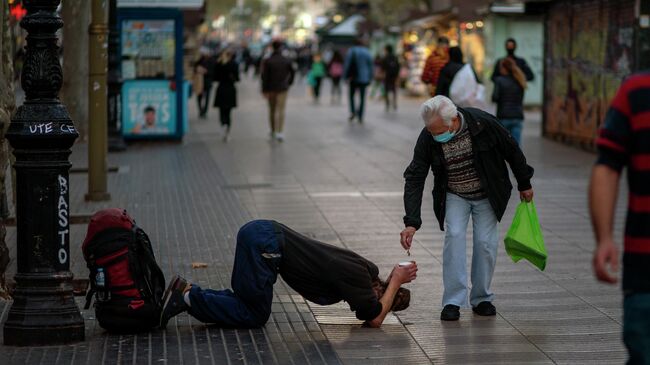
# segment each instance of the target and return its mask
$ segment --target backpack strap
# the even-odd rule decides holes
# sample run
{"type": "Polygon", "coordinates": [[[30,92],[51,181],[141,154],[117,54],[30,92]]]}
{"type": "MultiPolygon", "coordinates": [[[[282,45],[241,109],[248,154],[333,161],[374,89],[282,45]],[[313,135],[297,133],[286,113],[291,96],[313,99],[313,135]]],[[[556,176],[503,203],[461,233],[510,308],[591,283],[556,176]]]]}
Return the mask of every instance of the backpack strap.
{"type": "Polygon", "coordinates": [[[85,310],[89,309],[92,302],[93,295],[94,295],[96,291],[93,284],[91,284],[91,286],[87,291],[85,299],[84,311],[85,310]]]}
{"type": "Polygon", "coordinates": [[[141,228],[136,228],[135,232],[136,236],[135,242],[138,247],[138,258],[143,263],[145,267],[149,269],[151,275],[145,275],[144,278],[145,285],[147,286],[148,293],[157,306],[162,306],[161,299],[161,295],[157,295],[154,288],[160,287],[163,291],[165,285],[163,272],[158,265],[155,259],[152,246],[147,234],[141,228]],[[159,286],[149,280],[160,281],[159,286]]]}

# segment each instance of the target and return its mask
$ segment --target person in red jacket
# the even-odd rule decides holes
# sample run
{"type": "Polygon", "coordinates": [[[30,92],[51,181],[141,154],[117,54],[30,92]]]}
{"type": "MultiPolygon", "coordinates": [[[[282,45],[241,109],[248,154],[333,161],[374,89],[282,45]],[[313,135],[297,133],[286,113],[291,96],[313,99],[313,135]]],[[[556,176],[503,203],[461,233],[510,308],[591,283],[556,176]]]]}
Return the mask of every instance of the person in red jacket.
{"type": "Polygon", "coordinates": [[[427,59],[421,76],[421,81],[427,85],[430,96],[436,95],[436,88],[440,72],[449,60],[449,40],[445,37],[440,37],[436,48],[427,59]]]}

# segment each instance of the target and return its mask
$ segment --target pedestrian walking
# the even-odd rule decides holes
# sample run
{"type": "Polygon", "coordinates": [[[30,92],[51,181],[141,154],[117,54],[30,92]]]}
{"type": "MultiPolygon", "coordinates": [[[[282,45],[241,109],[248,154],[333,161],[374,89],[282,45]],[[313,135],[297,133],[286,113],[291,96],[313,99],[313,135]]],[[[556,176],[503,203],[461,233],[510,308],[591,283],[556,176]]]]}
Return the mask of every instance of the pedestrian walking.
{"type": "Polygon", "coordinates": [[[281,142],[284,140],[284,124],[285,108],[288,91],[294,80],[295,72],[291,61],[282,55],[282,42],[278,40],[272,41],[272,52],[270,56],[262,61],[261,69],[262,91],[269,104],[269,113],[270,135],[271,140],[275,139],[281,142]]]}
{"type": "Polygon", "coordinates": [[[239,65],[235,62],[233,52],[228,49],[224,49],[220,55],[214,69],[215,80],[218,84],[213,106],[219,108],[220,114],[220,121],[222,129],[222,137],[224,142],[228,142],[232,123],[231,116],[232,109],[237,108],[237,92],[235,83],[239,81],[239,65]]]}
{"type": "Polygon", "coordinates": [[[341,95],[342,93],[340,83],[344,68],[344,61],[343,57],[340,52],[341,51],[335,50],[333,54],[327,68],[328,74],[332,81],[331,96],[331,104],[337,103],[341,103],[341,95]]]}
{"type": "Polygon", "coordinates": [[[505,43],[506,52],[508,56],[498,59],[495,64],[491,79],[493,82],[500,74],[500,70],[499,66],[501,62],[505,59],[509,58],[515,61],[517,65],[523,72],[525,76],[527,81],[534,81],[534,75],[527,62],[522,58],[515,56],[515,52],[517,47],[516,41],[512,38],[508,38],[505,43]]]}
{"type": "Polygon", "coordinates": [[[278,275],[294,290],[308,300],[319,305],[330,305],[345,300],[357,317],[371,327],[380,327],[389,311],[399,311],[407,308],[410,301],[410,291],[399,286],[416,279],[418,265],[414,262],[394,266],[386,282],[379,279],[379,270],[375,264],[353,252],[309,238],[278,222],[266,220],[256,220],[245,224],[238,233],[231,283],[232,289],[220,290],[204,289],[177,276],[171,282],[163,297],[163,307],[160,324],[163,329],[173,316],[186,311],[200,321],[228,327],[243,328],[261,327],[267,322],[272,310],[273,287],[278,275]]]}
{"type": "Polygon", "coordinates": [[[527,164],[524,155],[514,140],[499,124],[495,117],[479,109],[456,107],[450,99],[439,95],[424,102],[421,108],[421,116],[425,124],[417,140],[412,161],[404,172],[405,183],[404,194],[405,215],[404,220],[405,228],[401,233],[400,241],[403,249],[410,250],[415,232],[422,226],[421,213],[422,196],[429,170],[434,174],[433,201],[434,212],[441,230],[445,231],[443,251],[443,278],[444,290],[442,304],[441,320],[451,321],[458,320],[460,316],[459,308],[467,306],[469,290],[469,303],[476,315],[493,316],[497,312],[493,304],[494,296],[490,287],[496,261],[498,238],[497,222],[502,218],[511,194],[512,187],[506,165],[507,161],[517,181],[521,200],[531,201],[533,197],[531,181],[534,169],[527,164]],[[468,288],[466,265],[466,235],[468,220],[471,215],[473,224],[473,246],[471,270],[471,292],[468,288]]]}
{"type": "Polygon", "coordinates": [[[458,47],[450,47],[449,50],[449,60],[441,70],[438,78],[436,87],[435,91],[435,95],[440,95],[444,96],[449,97],[449,90],[452,82],[455,76],[458,72],[464,66],[463,59],[463,55],[461,49],[458,47]]]}
{"type": "Polygon", "coordinates": [[[618,280],[614,272],[618,271],[619,259],[619,249],[615,242],[613,231],[615,210],[621,172],[626,166],[629,194],[623,253],[623,340],[629,354],[628,364],[650,364],[650,104],[647,99],[650,94],[650,72],[646,71],[629,77],[623,82],[611,104],[597,138],[598,158],[592,172],[589,194],[591,218],[597,244],[592,263],[596,278],[600,281],[615,284],[618,280]]]}
{"type": "Polygon", "coordinates": [[[253,64],[253,60],[250,49],[247,43],[243,41],[242,46],[242,61],[244,65],[244,73],[247,78],[248,76],[249,69],[252,64],[253,64]]]}
{"type": "Polygon", "coordinates": [[[382,67],[382,57],[378,54],[376,54],[373,63],[373,79],[370,88],[370,96],[369,94],[370,99],[374,99],[379,92],[378,97],[383,97],[384,93],[383,86],[384,78],[385,76],[382,67]]]}
{"type": "Polygon", "coordinates": [[[363,39],[358,39],[355,46],[347,52],[344,64],[344,76],[349,82],[349,102],[350,114],[349,121],[352,122],[357,119],[359,123],[363,123],[364,107],[367,87],[371,81],[373,76],[373,60],[369,50],[364,44],[363,39]],[[359,105],[358,110],[355,106],[355,96],[358,92],[359,96],[359,105]]]}
{"type": "Polygon", "coordinates": [[[437,43],[436,47],[425,61],[425,65],[421,76],[421,80],[426,86],[429,93],[432,97],[436,95],[436,88],[442,68],[449,62],[449,40],[445,37],[439,37],[437,43]]]}
{"type": "Polygon", "coordinates": [[[194,66],[193,87],[196,94],[199,113],[199,118],[203,119],[207,118],[208,107],[210,95],[214,78],[214,73],[215,61],[209,50],[205,47],[201,47],[200,52],[200,58],[195,62],[194,66]]]}
{"type": "Polygon", "coordinates": [[[391,104],[391,94],[392,96],[392,109],[397,110],[397,86],[400,69],[400,64],[398,59],[394,53],[392,45],[386,45],[384,58],[382,59],[381,66],[384,76],[384,88],[385,110],[389,111],[391,104]]]}
{"type": "Polygon", "coordinates": [[[317,103],[319,102],[320,90],[322,84],[322,80],[326,75],[326,68],[320,54],[316,53],[313,57],[311,68],[308,75],[308,80],[311,87],[312,87],[314,102],[317,103]]]}
{"type": "Polygon", "coordinates": [[[523,72],[512,58],[506,58],[500,62],[499,75],[494,78],[494,86],[492,99],[497,105],[497,111],[496,116],[503,127],[507,129],[521,147],[521,138],[524,118],[523,107],[524,90],[527,86],[526,78],[523,72]]]}

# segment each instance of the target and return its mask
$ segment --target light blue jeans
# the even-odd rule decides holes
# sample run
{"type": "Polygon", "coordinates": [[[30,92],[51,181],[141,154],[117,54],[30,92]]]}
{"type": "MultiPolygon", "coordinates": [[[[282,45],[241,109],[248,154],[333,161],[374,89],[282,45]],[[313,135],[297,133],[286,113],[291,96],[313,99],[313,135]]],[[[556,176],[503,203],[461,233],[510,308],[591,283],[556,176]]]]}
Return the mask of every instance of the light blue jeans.
{"type": "Polygon", "coordinates": [[[504,128],[508,130],[519,146],[521,146],[522,139],[523,119],[499,119],[499,122],[504,128]]]}
{"type": "Polygon", "coordinates": [[[471,292],[469,292],[470,305],[475,306],[484,301],[492,302],[493,296],[490,287],[496,261],[498,245],[498,238],[497,219],[488,199],[474,201],[465,199],[451,193],[447,193],[446,197],[445,238],[443,253],[443,279],[444,289],[442,305],[452,304],[462,307],[467,307],[468,292],[467,269],[466,237],[468,222],[471,214],[473,226],[473,247],[471,269],[471,292]]]}

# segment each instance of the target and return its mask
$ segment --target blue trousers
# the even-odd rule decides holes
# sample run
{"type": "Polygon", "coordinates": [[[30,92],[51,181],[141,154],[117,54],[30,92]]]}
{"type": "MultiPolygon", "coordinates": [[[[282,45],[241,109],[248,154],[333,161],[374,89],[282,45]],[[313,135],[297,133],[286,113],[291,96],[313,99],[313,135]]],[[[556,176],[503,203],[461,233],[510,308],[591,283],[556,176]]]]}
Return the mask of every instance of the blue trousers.
{"type": "Polygon", "coordinates": [[[522,139],[523,119],[500,119],[499,122],[502,126],[508,130],[519,146],[521,146],[522,139]]]}
{"type": "Polygon", "coordinates": [[[497,219],[488,199],[474,201],[465,199],[452,193],[446,194],[445,238],[443,252],[443,279],[444,289],[442,306],[451,304],[463,307],[467,306],[468,291],[471,306],[475,306],[484,301],[493,302],[493,294],[490,287],[496,261],[498,248],[498,238],[497,219]],[[467,228],[470,216],[472,217],[473,229],[473,238],[471,270],[471,292],[468,289],[466,261],[467,263],[466,236],[467,228]]]}
{"type": "Polygon", "coordinates": [[[349,86],[349,102],[350,114],[357,117],[361,120],[363,119],[365,102],[367,84],[359,83],[352,81],[349,86]],[[358,90],[360,100],[358,109],[355,108],[355,94],[358,90]]]}
{"type": "Polygon", "coordinates": [[[624,303],[624,329],[623,337],[625,345],[628,349],[629,357],[627,364],[634,365],[650,364],[650,293],[646,292],[634,292],[625,296],[624,303]]]}
{"type": "Polygon", "coordinates": [[[212,323],[225,327],[251,328],[263,326],[270,318],[273,295],[273,286],[276,281],[281,258],[281,246],[272,222],[263,220],[256,220],[248,223],[241,228],[238,234],[234,265],[231,280],[231,289],[219,290],[203,289],[193,284],[189,295],[191,307],[188,312],[198,320],[207,323],[212,323]]]}

